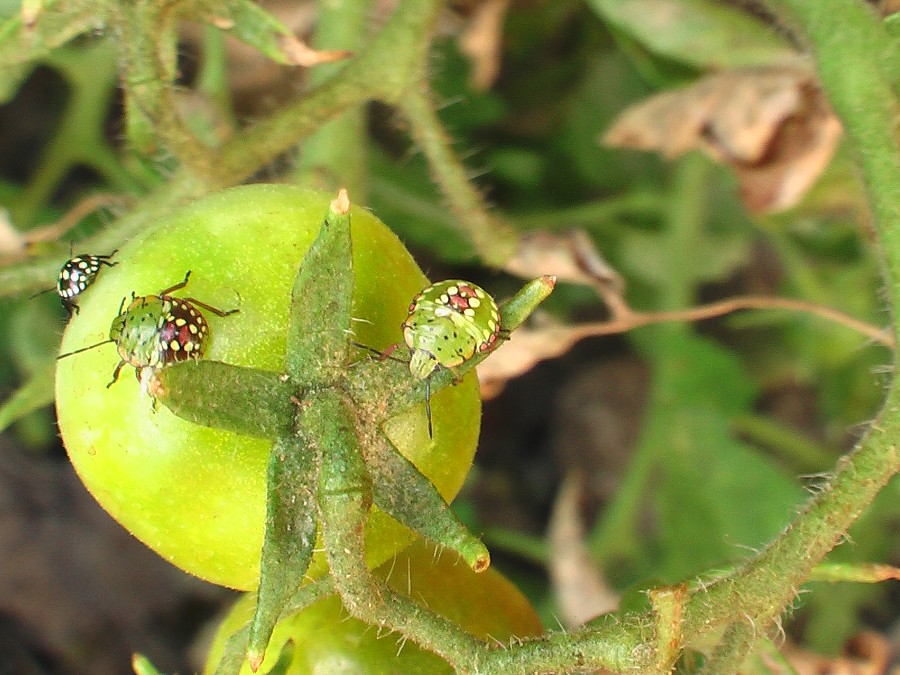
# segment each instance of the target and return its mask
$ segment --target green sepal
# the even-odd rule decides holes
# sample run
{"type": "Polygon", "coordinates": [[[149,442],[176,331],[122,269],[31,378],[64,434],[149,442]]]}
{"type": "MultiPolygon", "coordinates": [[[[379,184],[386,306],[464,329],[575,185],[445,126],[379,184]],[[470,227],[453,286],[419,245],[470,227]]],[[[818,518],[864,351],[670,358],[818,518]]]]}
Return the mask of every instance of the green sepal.
{"type": "Polygon", "coordinates": [[[361,451],[355,428],[355,419],[350,409],[337,389],[328,389],[317,393],[314,406],[300,407],[298,413],[298,426],[314,437],[321,462],[319,485],[319,501],[326,500],[334,495],[349,494],[361,494],[371,505],[372,495],[372,481],[361,451]]]}
{"type": "Polygon", "coordinates": [[[178,416],[194,423],[256,437],[270,439],[291,434],[296,407],[292,401],[295,397],[296,388],[279,374],[257,369],[231,365],[216,361],[203,360],[182,362],[160,369],[151,385],[151,394],[178,416]]]}
{"type": "Polygon", "coordinates": [[[428,478],[417,469],[383,434],[379,433],[373,444],[372,454],[365,459],[372,476],[375,504],[398,521],[424,537],[441,546],[456,551],[475,572],[485,571],[490,566],[490,555],[483,543],[466,529],[428,478]]]}
{"type": "Polygon", "coordinates": [[[292,289],[291,312],[288,329],[285,370],[300,385],[327,385],[336,382],[346,370],[348,347],[348,337],[351,333],[351,313],[354,279],[350,225],[349,202],[344,190],[331,203],[320,231],[303,260],[292,289]]]}
{"type": "MultiPolygon", "coordinates": [[[[251,627],[249,623],[233,633],[226,642],[222,656],[216,666],[215,675],[238,675],[246,658],[251,627]]],[[[303,610],[320,600],[335,593],[334,584],[332,577],[324,577],[296,589],[286,603],[279,620],[303,610]]]]}
{"type": "MultiPolygon", "coordinates": [[[[362,407],[375,410],[380,408],[386,410],[382,417],[374,421],[379,424],[415,405],[420,404],[425,397],[424,383],[412,377],[407,366],[396,361],[383,361],[376,359],[368,359],[355,364],[347,376],[349,388],[355,401],[362,407]]],[[[512,298],[500,305],[501,325],[504,332],[509,333],[523,324],[540,303],[550,295],[556,285],[556,277],[543,276],[528,283],[512,298]]],[[[491,355],[491,351],[480,353],[451,371],[445,368],[439,368],[430,377],[430,387],[433,394],[456,381],[491,355]]]]}
{"type": "Polygon", "coordinates": [[[280,437],[274,442],[270,455],[267,476],[267,514],[261,562],[261,571],[256,610],[250,628],[247,657],[254,671],[262,663],[266,648],[277,621],[290,598],[301,585],[308,568],[315,544],[317,527],[316,488],[318,469],[317,457],[310,444],[300,436],[290,435],[280,437]]]}

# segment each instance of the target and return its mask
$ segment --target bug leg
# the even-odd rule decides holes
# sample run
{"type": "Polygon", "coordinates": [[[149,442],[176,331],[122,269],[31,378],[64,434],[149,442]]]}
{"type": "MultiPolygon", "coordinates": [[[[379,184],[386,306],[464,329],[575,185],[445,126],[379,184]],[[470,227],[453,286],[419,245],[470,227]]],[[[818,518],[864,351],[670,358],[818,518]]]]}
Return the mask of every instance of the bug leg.
{"type": "Polygon", "coordinates": [[[114,249],[110,254],[104,255],[100,255],[96,256],[100,263],[109,267],[112,267],[118,265],[118,262],[110,262],[111,258],[117,253],[118,249],[114,249]]]}
{"type": "Polygon", "coordinates": [[[396,362],[407,364],[408,362],[403,359],[391,356],[392,352],[396,350],[400,343],[395,343],[382,352],[376,349],[355,341],[351,341],[350,344],[358,348],[369,352],[375,355],[379,361],[383,361],[389,359],[396,362]]]}
{"type": "Polygon", "coordinates": [[[110,388],[117,380],[119,376],[121,370],[126,364],[125,360],[120,360],[119,364],[116,367],[113,374],[112,379],[105,387],[110,388]]]}
{"type": "Polygon", "coordinates": [[[399,342],[391,345],[382,352],[378,353],[379,355],[379,360],[384,360],[388,359],[395,350],[399,347],[400,343],[399,342]]]}
{"type": "Polygon", "coordinates": [[[402,344],[398,342],[391,345],[382,352],[378,352],[367,347],[365,348],[377,352],[380,361],[390,360],[401,363],[408,364],[406,360],[392,356],[393,352],[402,344]]]}
{"type": "Polygon", "coordinates": [[[54,288],[50,288],[39,291],[31,295],[30,295],[28,299],[33,299],[39,296],[56,290],[55,286],[54,288]]]}
{"type": "MultiPolygon", "coordinates": [[[[239,308],[226,311],[216,308],[210,305],[191,297],[181,299],[184,301],[191,303],[203,308],[221,317],[227,316],[239,312],[239,308]]],[[[169,293],[168,291],[164,291],[163,294],[169,293]]]]}
{"type": "Polygon", "coordinates": [[[350,344],[355,347],[369,352],[379,357],[380,357],[384,354],[376,349],[355,341],[351,341],[350,344]]]}
{"type": "Polygon", "coordinates": [[[159,295],[163,296],[171,293],[177,290],[184,288],[187,284],[189,279],[192,272],[191,270],[188,270],[185,275],[183,281],[159,292],[159,295]]]}
{"type": "Polygon", "coordinates": [[[99,346],[113,342],[115,340],[110,339],[69,352],[57,356],[57,360],[58,360],[80,353],[87,351],[99,346]]]}
{"type": "Polygon", "coordinates": [[[428,433],[429,439],[433,439],[433,433],[432,416],[430,400],[430,377],[425,379],[425,407],[428,433]]]}

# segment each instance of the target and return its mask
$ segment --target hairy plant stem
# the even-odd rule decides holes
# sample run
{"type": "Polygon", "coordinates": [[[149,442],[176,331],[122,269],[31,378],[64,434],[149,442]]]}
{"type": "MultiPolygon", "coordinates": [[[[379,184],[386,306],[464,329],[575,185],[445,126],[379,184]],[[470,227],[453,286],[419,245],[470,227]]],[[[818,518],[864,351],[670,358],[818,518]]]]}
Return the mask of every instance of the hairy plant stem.
{"type": "Polygon", "coordinates": [[[470,181],[462,164],[452,149],[450,138],[440,122],[431,100],[424,90],[411,89],[399,103],[400,107],[410,124],[412,136],[427,158],[433,175],[458,218],[459,227],[463,228],[478,253],[487,264],[502,268],[515,252],[519,236],[508,223],[490,214],[484,199],[470,181]]]}

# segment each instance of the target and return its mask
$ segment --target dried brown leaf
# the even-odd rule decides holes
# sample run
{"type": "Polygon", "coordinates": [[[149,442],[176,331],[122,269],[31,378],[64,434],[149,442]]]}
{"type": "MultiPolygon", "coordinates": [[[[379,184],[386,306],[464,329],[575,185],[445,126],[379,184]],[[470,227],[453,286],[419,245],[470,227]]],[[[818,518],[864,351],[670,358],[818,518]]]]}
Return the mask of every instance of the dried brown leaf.
{"type": "Polygon", "coordinates": [[[488,399],[495,397],[501,392],[506,382],[527,372],[542,360],[558,357],[567,352],[582,335],[572,328],[559,324],[548,324],[539,328],[522,327],[518,329],[487,359],[478,366],[477,370],[483,398],[488,399]]]}
{"type": "Polygon", "coordinates": [[[625,111],[605,134],[603,141],[608,145],[658,151],[670,159],[693,149],[701,149],[716,160],[735,170],[741,187],[741,195],[749,210],[759,213],[770,213],[786,209],[796,204],[824,170],[836,149],[841,133],[840,123],[828,104],[813,73],[801,68],[772,67],[743,69],[709,76],[682,90],[662,93],[625,111]]]}
{"type": "Polygon", "coordinates": [[[883,675],[888,672],[891,659],[891,648],[886,638],[876,633],[864,632],[852,638],[847,644],[842,655],[833,658],[827,657],[804,650],[790,643],[781,650],[799,675],[819,675],[824,672],[830,675],[883,675]]]}
{"type": "Polygon", "coordinates": [[[900,12],[900,0],[882,0],[878,5],[879,12],[883,18],[895,13],[900,12]]]}
{"type": "Polygon", "coordinates": [[[611,612],[617,608],[619,598],[609,587],[600,571],[592,559],[584,542],[584,528],[579,507],[581,491],[581,478],[576,474],[569,474],[564,481],[556,500],[550,521],[548,535],[550,547],[549,571],[560,614],[560,619],[566,627],[576,627],[597,616],[611,612]]]}
{"type": "Polygon", "coordinates": [[[521,238],[516,254],[505,266],[506,271],[517,276],[528,279],[547,274],[554,275],[560,280],[573,283],[593,286],[615,315],[625,310],[622,298],[625,290],[625,279],[607,262],[596,248],[590,236],[582,230],[573,230],[563,233],[555,233],[540,231],[527,234],[521,238]]]}

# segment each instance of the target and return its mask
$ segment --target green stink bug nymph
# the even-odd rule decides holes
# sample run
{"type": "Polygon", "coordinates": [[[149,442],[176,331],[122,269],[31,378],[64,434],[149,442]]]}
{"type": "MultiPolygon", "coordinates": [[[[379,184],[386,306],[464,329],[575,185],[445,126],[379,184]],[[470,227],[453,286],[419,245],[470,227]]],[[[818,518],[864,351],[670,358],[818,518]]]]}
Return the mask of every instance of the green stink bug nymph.
{"type": "Polygon", "coordinates": [[[138,379],[144,387],[157,370],[167,365],[190,358],[198,359],[202,357],[208,343],[209,331],[208,322],[197,307],[201,307],[223,317],[235,313],[238,309],[224,311],[193,298],[176,298],[169,294],[186,287],[191,274],[189,270],[181,282],[161,291],[157,295],[137,296],[133,293],[131,302],[123,310],[124,298],[117,315],[112,321],[109,332],[109,339],[94,345],[60,355],[60,359],[112,342],[116,344],[120,360],[113,373],[109,386],[116,382],[122,368],[126,365],[133,366],[138,379]]]}
{"type": "Polygon", "coordinates": [[[441,367],[451,369],[464,363],[477,354],[492,349],[501,333],[501,321],[499,309],[491,296],[479,286],[463,280],[445,280],[427,287],[416,296],[410,305],[407,318],[402,324],[404,340],[411,353],[409,368],[414,377],[425,380],[426,406],[429,437],[432,433],[429,378],[436,368],[441,367]]]}

